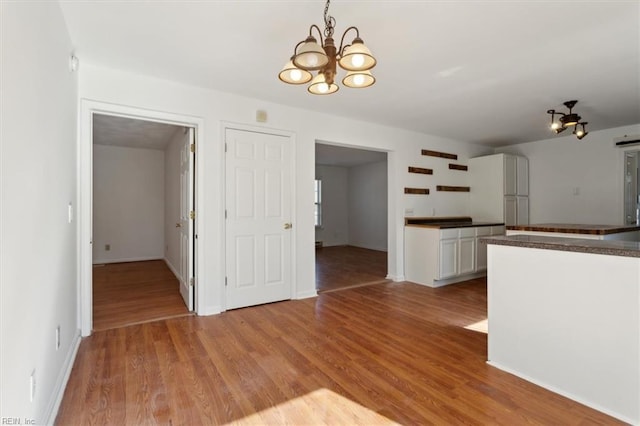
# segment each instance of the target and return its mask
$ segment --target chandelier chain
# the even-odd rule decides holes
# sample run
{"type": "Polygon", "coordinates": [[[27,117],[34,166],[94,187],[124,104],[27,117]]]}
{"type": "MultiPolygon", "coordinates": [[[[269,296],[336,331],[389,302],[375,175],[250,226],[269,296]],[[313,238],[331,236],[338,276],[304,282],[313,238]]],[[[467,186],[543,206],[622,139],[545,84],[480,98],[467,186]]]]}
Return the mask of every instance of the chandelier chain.
{"type": "Polygon", "coordinates": [[[330,4],[330,0],[327,0],[324,11],[324,15],[325,27],[324,33],[325,37],[332,37],[334,32],[335,20],[332,16],[328,15],[329,6],[330,4]]]}

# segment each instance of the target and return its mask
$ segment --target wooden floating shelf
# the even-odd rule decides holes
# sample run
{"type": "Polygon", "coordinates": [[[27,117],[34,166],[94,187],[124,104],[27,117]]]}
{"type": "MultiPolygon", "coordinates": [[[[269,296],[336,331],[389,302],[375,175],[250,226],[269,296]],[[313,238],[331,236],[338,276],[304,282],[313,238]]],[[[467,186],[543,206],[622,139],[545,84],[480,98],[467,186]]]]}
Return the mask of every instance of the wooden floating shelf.
{"type": "Polygon", "coordinates": [[[470,192],[470,187],[456,186],[452,186],[438,185],[437,187],[437,191],[458,192],[470,192]]]}
{"type": "Polygon", "coordinates": [[[434,170],[426,168],[414,167],[409,166],[408,168],[408,172],[411,173],[425,174],[432,175],[434,170]]]}
{"type": "Polygon", "coordinates": [[[466,171],[468,170],[468,166],[464,165],[449,163],[449,169],[455,170],[466,171]]]}
{"type": "Polygon", "coordinates": [[[449,159],[456,160],[458,159],[458,156],[455,154],[446,153],[442,152],[429,150],[424,150],[424,149],[420,152],[425,156],[430,156],[449,159]]]}
{"type": "Polygon", "coordinates": [[[427,188],[406,188],[405,186],[404,191],[404,193],[407,194],[414,194],[425,195],[429,194],[429,189],[427,188]]]}

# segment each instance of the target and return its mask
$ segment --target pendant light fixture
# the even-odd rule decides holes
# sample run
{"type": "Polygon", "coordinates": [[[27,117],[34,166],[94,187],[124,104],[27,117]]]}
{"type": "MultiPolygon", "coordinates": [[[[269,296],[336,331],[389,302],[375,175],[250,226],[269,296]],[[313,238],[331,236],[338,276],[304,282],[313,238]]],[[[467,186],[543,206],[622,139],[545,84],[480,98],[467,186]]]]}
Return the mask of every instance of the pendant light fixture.
{"type": "Polygon", "coordinates": [[[563,103],[569,110],[568,114],[551,109],[546,112],[551,115],[551,124],[550,128],[557,134],[561,133],[569,127],[574,126],[573,134],[580,140],[584,138],[588,133],[585,127],[589,122],[581,122],[582,117],[572,111],[573,107],[577,104],[577,100],[568,101],[563,103]],[[560,118],[556,121],[556,114],[560,118]]]}
{"type": "Polygon", "coordinates": [[[370,71],[377,62],[360,37],[358,27],[352,26],[346,29],[341,38],[340,46],[336,48],[333,37],[335,24],[335,19],[327,14],[331,0],[327,0],[324,11],[325,28],[323,37],[319,27],[314,24],[310,27],[308,37],[295,46],[293,55],[280,72],[279,79],[287,84],[303,84],[311,82],[307,90],[312,94],[325,95],[337,92],[340,88],[335,82],[337,65],[348,72],[341,82],[346,86],[353,88],[361,88],[368,87],[374,84],[376,80],[370,71]],[[355,37],[350,44],[344,45],[344,38],[350,30],[355,31],[355,37]],[[317,32],[320,40],[320,45],[313,34],[314,28],[317,32]],[[317,71],[317,76],[313,76],[311,71],[317,71]]]}

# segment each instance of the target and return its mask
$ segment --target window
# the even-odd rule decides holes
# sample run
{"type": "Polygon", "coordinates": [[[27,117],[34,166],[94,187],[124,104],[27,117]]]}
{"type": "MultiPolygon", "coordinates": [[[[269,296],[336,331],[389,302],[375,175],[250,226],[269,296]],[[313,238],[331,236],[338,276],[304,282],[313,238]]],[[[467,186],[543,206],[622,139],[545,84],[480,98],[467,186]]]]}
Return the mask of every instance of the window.
{"type": "Polygon", "coordinates": [[[322,224],[321,216],[321,180],[316,179],[314,185],[314,196],[315,208],[314,212],[315,220],[315,226],[319,228],[322,224]]]}

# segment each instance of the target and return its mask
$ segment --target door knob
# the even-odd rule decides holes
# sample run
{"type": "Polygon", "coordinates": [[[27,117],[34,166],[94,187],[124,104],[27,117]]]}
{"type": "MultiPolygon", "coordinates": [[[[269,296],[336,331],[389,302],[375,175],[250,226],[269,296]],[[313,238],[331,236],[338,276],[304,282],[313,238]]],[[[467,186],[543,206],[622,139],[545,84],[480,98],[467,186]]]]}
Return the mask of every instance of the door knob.
{"type": "Polygon", "coordinates": [[[292,224],[290,223],[285,223],[284,225],[284,229],[290,229],[292,228],[292,224]]]}
{"type": "Polygon", "coordinates": [[[175,226],[176,228],[180,228],[181,226],[181,224],[180,223],[176,223],[175,226]]]}

